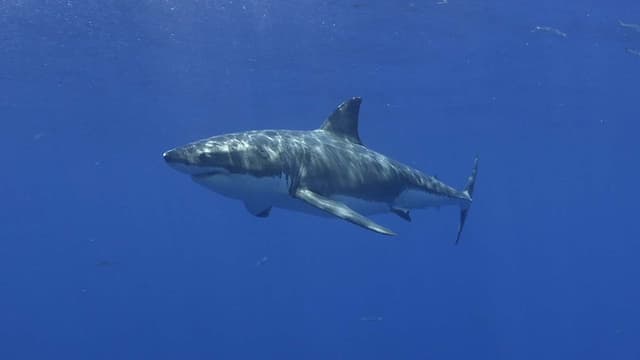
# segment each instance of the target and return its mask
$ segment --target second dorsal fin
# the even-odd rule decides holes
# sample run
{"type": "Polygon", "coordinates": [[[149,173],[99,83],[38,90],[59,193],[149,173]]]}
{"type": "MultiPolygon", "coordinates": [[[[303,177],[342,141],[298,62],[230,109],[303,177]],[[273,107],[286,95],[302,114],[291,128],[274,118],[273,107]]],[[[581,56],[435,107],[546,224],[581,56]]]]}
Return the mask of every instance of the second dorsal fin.
{"type": "Polygon", "coordinates": [[[360,97],[354,97],[342,103],[338,107],[325,121],[321,127],[321,129],[342,137],[352,142],[362,145],[358,131],[358,118],[360,105],[362,101],[360,97]]]}

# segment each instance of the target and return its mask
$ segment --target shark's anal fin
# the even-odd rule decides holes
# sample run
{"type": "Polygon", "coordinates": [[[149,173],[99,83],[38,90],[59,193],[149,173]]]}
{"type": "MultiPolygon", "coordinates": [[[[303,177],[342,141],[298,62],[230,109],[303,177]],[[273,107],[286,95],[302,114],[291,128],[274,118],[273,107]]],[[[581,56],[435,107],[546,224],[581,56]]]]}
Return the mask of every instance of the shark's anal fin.
{"type": "Polygon", "coordinates": [[[410,216],[409,210],[401,208],[393,207],[390,209],[392,210],[390,211],[399,216],[403,219],[409,222],[412,220],[410,216]]]}
{"type": "Polygon", "coordinates": [[[303,201],[310,205],[335,216],[375,232],[386,235],[396,235],[394,232],[377,224],[340,202],[335,201],[320,195],[306,188],[298,188],[293,194],[294,197],[303,201]]]}
{"type": "Polygon", "coordinates": [[[257,217],[264,218],[269,217],[272,206],[268,205],[267,206],[258,204],[256,203],[245,201],[244,204],[246,209],[253,215],[257,217]]]}

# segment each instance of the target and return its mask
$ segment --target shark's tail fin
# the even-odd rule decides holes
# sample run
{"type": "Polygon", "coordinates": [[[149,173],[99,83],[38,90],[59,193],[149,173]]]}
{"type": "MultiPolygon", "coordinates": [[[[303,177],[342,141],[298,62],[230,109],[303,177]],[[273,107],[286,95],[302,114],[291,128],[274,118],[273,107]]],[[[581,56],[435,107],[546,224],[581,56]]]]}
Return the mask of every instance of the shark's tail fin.
{"type": "Polygon", "coordinates": [[[467,183],[463,191],[463,193],[467,195],[469,199],[469,202],[465,203],[462,207],[460,214],[460,221],[456,240],[456,244],[458,244],[460,239],[461,234],[470,208],[473,196],[474,189],[478,168],[478,157],[476,156],[472,170],[471,174],[468,178],[467,183]]]}

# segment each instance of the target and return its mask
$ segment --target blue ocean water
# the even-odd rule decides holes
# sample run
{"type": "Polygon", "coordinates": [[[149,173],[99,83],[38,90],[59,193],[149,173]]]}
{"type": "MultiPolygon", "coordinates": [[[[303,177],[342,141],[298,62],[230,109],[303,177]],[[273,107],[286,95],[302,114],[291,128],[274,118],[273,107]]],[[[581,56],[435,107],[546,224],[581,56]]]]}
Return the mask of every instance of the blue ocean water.
{"type": "Polygon", "coordinates": [[[77,0],[45,1],[8,0],[0,2],[0,150],[3,155],[0,193],[0,359],[640,359],[640,252],[637,207],[640,55],[640,1],[442,1],[269,1],[77,0]],[[476,153],[481,159],[474,203],[460,245],[454,246],[459,210],[452,208],[414,212],[412,224],[390,215],[374,218],[401,235],[387,238],[340,221],[275,210],[268,219],[253,218],[240,204],[197,186],[167,166],[160,155],[167,149],[210,135],[261,128],[314,129],[343,99],[362,95],[360,133],[366,145],[462,188],[476,153]]]}

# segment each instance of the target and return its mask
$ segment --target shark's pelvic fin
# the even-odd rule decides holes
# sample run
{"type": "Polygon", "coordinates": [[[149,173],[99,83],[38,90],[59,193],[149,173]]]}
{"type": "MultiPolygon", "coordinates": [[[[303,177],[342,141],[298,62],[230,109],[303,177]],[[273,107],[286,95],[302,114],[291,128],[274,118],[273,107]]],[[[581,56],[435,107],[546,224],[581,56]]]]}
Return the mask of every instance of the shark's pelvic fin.
{"type": "Polygon", "coordinates": [[[359,136],[358,127],[359,110],[361,102],[361,97],[354,97],[339,105],[337,109],[327,118],[321,127],[321,129],[342,137],[357,144],[362,144],[359,136]]]}
{"type": "Polygon", "coordinates": [[[269,216],[270,215],[271,207],[269,207],[259,213],[258,213],[254,215],[261,218],[265,218],[269,216]]]}
{"type": "Polygon", "coordinates": [[[472,170],[471,174],[468,179],[465,187],[463,191],[469,198],[469,203],[462,207],[460,214],[460,219],[459,226],[455,243],[458,244],[460,239],[461,233],[463,229],[472,201],[475,184],[478,168],[478,157],[476,156],[472,170]]]}
{"type": "Polygon", "coordinates": [[[294,197],[303,201],[310,205],[335,216],[375,232],[386,235],[396,235],[394,232],[375,223],[369,219],[348,207],[348,206],[340,202],[335,201],[320,195],[306,188],[298,188],[293,194],[294,197]]]}
{"type": "Polygon", "coordinates": [[[272,206],[270,205],[264,205],[256,203],[245,201],[244,202],[245,208],[253,215],[257,217],[265,218],[269,216],[272,206]]]}
{"type": "Polygon", "coordinates": [[[401,208],[393,207],[392,206],[391,211],[394,213],[399,216],[403,219],[409,222],[412,220],[410,216],[409,210],[401,208]]]}

